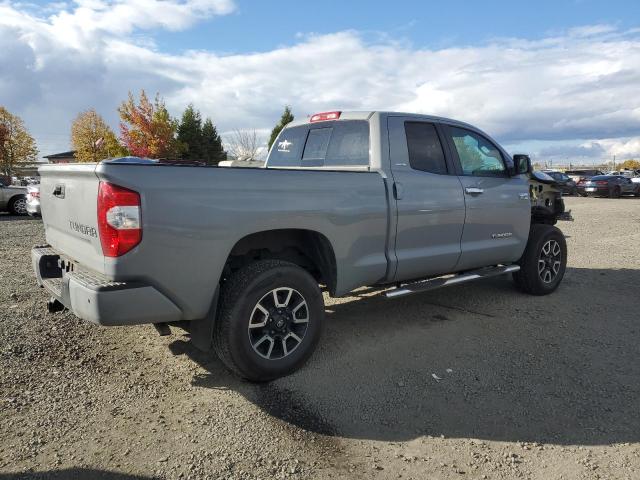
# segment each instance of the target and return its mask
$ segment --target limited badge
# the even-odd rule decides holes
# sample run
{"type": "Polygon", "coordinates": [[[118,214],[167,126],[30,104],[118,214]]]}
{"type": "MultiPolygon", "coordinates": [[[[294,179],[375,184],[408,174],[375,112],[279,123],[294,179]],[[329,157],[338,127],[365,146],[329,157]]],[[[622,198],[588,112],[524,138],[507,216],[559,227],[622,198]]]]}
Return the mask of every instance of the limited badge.
{"type": "Polygon", "coordinates": [[[293,144],[286,139],[278,143],[278,151],[283,152],[290,152],[289,147],[293,144]]]}

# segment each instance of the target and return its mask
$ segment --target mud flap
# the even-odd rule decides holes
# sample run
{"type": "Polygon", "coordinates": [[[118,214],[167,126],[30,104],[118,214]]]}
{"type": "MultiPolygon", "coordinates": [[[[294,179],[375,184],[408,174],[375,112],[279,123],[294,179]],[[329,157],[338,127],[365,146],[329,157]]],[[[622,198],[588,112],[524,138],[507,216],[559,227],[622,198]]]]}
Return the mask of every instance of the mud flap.
{"type": "Polygon", "coordinates": [[[212,351],[212,342],[215,319],[216,319],[219,296],[219,285],[215,291],[211,306],[206,317],[200,320],[191,320],[186,330],[189,332],[191,341],[195,347],[204,352],[208,352],[212,351]]]}

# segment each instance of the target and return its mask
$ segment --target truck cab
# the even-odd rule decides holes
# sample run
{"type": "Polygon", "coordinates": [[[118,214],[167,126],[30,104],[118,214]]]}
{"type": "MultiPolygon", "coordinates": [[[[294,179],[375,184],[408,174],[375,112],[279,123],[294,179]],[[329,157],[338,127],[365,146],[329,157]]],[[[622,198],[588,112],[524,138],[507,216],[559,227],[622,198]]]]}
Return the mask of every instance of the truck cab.
{"type": "Polygon", "coordinates": [[[529,183],[526,176],[515,172],[512,157],[485,133],[470,125],[449,119],[424,115],[383,112],[327,112],[288,125],[274,143],[266,163],[266,168],[323,169],[327,170],[378,171],[387,181],[391,236],[388,281],[403,281],[442,273],[466,270],[490,264],[512,262],[521,256],[527,242],[531,217],[529,183]]]}

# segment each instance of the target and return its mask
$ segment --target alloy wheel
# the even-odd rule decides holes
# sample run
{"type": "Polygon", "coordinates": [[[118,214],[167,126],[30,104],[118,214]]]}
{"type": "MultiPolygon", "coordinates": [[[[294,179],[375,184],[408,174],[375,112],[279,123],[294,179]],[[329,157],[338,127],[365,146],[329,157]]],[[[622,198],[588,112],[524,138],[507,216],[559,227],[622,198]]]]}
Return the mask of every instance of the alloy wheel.
{"type": "Polygon", "coordinates": [[[540,278],[543,282],[548,284],[553,282],[560,272],[562,257],[562,250],[559,244],[556,240],[550,239],[542,247],[538,261],[538,273],[540,278]]]}
{"type": "Polygon", "coordinates": [[[291,287],[278,287],[265,294],[257,303],[251,313],[248,326],[248,333],[250,342],[254,351],[263,358],[270,360],[277,360],[286,357],[296,350],[303,340],[306,333],[309,321],[309,310],[307,302],[301,293],[291,287]]]}
{"type": "Polygon", "coordinates": [[[14,202],[13,207],[15,212],[19,215],[23,215],[27,214],[26,203],[26,199],[22,198],[20,198],[14,202]]]}

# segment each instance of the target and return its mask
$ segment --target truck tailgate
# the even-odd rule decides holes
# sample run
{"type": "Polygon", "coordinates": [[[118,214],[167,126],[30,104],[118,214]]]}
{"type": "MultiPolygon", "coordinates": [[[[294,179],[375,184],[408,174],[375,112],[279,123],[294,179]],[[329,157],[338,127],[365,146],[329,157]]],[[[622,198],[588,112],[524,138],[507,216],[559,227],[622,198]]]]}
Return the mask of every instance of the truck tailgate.
{"type": "Polygon", "coordinates": [[[95,173],[96,164],[71,164],[45,166],[38,168],[41,178],[40,191],[41,211],[48,243],[57,251],[98,272],[104,273],[104,258],[98,231],[97,216],[97,201],[99,180],[95,173]]]}

